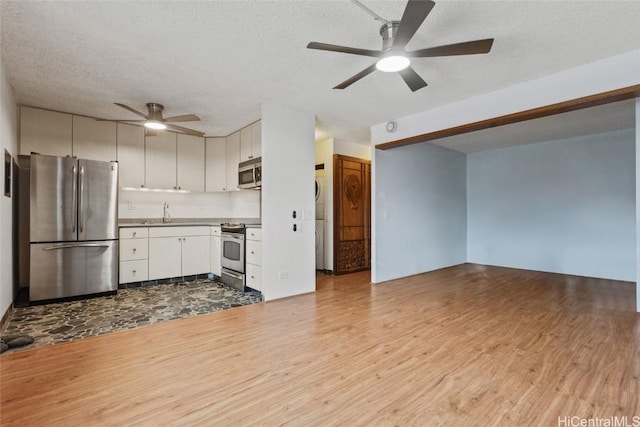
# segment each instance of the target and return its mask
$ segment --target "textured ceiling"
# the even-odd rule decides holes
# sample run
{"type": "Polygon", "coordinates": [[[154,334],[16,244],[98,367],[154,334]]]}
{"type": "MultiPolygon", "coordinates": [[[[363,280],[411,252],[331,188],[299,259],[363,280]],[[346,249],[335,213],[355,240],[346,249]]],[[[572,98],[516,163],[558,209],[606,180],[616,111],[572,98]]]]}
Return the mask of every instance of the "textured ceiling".
{"type": "MultiPolygon", "coordinates": [[[[0,1],[2,61],[18,103],[105,118],[137,118],[112,103],[120,102],[145,112],[145,102],[164,103],[166,116],[194,113],[203,118],[201,123],[183,123],[210,136],[226,135],[260,118],[261,102],[271,101],[316,113],[318,127],[327,135],[360,142],[369,141],[369,126],[606,57],[640,48],[640,1],[440,1],[407,47],[414,49],[490,37],[496,38],[491,54],[462,57],[415,59],[412,65],[430,85],[413,94],[398,75],[376,72],[342,91],[331,88],[374,62],[371,58],[305,49],[307,42],[316,41],[373,49],[380,49],[379,23],[350,1],[286,1],[130,2],[93,1],[81,2],[0,1]]],[[[385,19],[400,19],[405,1],[362,1],[385,19]]]]}

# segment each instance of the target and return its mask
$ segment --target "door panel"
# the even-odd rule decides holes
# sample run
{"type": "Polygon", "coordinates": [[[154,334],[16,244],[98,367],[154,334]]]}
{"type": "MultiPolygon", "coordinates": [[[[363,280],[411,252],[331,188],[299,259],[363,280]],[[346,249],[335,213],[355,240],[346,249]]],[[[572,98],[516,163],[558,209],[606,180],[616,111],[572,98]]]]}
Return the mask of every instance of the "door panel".
{"type": "Polygon", "coordinates": [[[77,203],[76,182],[74,178],[78,173],[77,159],[69,157],[60,157],[40,155],[32,155],[30,162],[30,242],[72,241],[77,239],[77,203]]]}
{"type": "Polygon", "coordinates": [[[89,160],[79,160],[78,184],[79,188],[78,215],[79,231],[78,240],[105,240],[118,238],[117,215],[118,169],[118,162],[105,162],[89,160]]]}
{"type": "Polygon", "coordinates": [[[210,258],[210,236],[189,236],[182,239],[182,275],[185,276],[208,273],[211,271],[210,258]]]}
{"type": "Polygon", "coordinates": [[[181,268],[181,242],[179,237],[161,237],[157,238],[149,238],[149,280],[163,279],[164,278],[178,277],[182,275],[181,268]]]}
{"type": "Polygon", "coordinates": [[[334,270],[336,274],[346,273],[370,268],[371,260],[370,238],[371,233],[370,220],[371,213],[370,200],[371,195],[370,174],[370,161],[334,154],[334,270]]]}
{"type": "Polygon", "coordinates": [[[31,301],[51,299],[113,291],[117,290],[118,278],[118,241],[113,241],[86,243],[82,242],[59,244],[55,243],[31,244],[30,281],[29,297],[31,301]]]}

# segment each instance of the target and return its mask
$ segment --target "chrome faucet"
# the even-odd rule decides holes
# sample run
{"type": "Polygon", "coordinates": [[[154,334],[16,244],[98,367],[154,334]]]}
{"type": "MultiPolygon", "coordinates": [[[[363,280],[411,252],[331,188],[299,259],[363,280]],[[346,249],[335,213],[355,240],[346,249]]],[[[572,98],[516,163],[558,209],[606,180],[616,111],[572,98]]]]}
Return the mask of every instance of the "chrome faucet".
{"type": "Polygon", "coordinates": [[[167,223],[171,222],[171,216],[169,210],[169,203],[167,202],[165,202],[163,207],[164,211],[163,216],[163,223],[167,223]]]}

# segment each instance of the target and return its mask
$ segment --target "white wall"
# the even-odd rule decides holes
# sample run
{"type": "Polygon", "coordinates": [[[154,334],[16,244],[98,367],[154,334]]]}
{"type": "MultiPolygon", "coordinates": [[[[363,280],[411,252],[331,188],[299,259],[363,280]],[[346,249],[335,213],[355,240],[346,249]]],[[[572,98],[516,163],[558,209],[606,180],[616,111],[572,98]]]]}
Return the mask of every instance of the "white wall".
{"type": "Polygon", "coordinates": [[[475,153],[467,156],[468,262],[600,278],[635,281],[635,175],[634,130],[627,130],[475,153]]]}
{"type": "MultiPolygon", "coordinates": [[[[12,242],[13,223],[12,216],[12,199],[5,197],[2,192],[0,196],[0,317],[4,315],[13,301],[13,265],[12,242]]],[[[14,100],[14,93],[7,80],[3,64],[0,61],[0,157],[4,165],[4,149],[8,151],[12,157],[18,155],[18,110],[14,100]]],[[[0,167],[1,178],[4,179],[4,168],[0,167]]]]}
{"type": "Polygon", "coordinates": [[[385,151],[376,150],[374,154],[374,204],[377,213],[374,219],[375,238],[373,242],[372,279],[374,283],[433,270],[466,262],[466,159],[464,154],[430,144],[417,144],[385,151]]]}
{"type": "Polygon", "coordinates": [[[371,154],[372,148],[370,145],[366,145],[352,142],[347,140],[335,138],[334,143],[334,153],[363,159],[367,160],[371,160],[371,154]]]}
{"type": "Polygon", "coordinates": [[[186,193],[121,190],[119,196],[119,218],[123,219],[136,218],[162,218],[164,213],[163,204],[169,202],[171,218],[227,218],[256,219],[260,218],[260,191],[250,190],[244,190],[229,192],[197,193],[186,193]]]}
{"type": "Polygon", "coordinates": [[[639,313],[640,311],[640,98],[636,98],[635,111],[636,115],[635,138],[635,156],[636,178],[636,182],[635,186],[636,190],[636,203],[635,207],[636,211],[636,286],[636,308],[639,313]]]}
{"type": "Polygon", "coordinates": [[[262,200],[262,274],[263,294],[266,300],[270,300],[315,291],[315,234],[314,161],[315,153],[314,132],[315,118],[313,113],[293,109],[270,103],[262,105],[262,153],[263,177],[262,200]],[[307,216],[301,221],[292,219],[292,210],[304,210],[307,216]],[[294,221],[298,221],[299,231],[294,233],[292,229],[294,221]]]}

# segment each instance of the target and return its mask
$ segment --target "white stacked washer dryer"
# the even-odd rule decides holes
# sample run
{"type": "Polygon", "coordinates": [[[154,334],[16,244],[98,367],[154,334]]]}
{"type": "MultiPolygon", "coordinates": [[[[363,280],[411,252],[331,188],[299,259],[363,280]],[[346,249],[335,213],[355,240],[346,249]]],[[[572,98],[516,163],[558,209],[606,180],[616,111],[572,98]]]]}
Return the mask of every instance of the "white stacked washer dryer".
{"type": "Polygon", "coordinates": [[[325,192],[325,173],[324,169],[316,170],[315,183],[316,222],[316,270],[324,270],[324,238],[325,192]]]}

